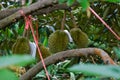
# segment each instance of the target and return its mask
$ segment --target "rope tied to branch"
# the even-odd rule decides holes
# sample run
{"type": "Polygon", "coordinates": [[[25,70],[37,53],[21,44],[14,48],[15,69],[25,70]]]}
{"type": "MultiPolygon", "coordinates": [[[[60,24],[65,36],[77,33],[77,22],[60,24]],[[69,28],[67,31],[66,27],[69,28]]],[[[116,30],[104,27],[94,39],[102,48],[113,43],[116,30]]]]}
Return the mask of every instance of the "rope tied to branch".
{"type": "MultiPolygon", "coordinates": [[[[32,22],[34,18],[33,19],[31,15],[26,16],[22,10],[20,10],[20,12],[23,16],[25,21],[25,28],[23,29],[28,30],[30,28],[32,32],[33,37],[37,48],[38,50],[39,55],[44,69],[48,80],[50,80],[50,79],[46,66],[43,58],[39,47],[38,44],[38,36],[36,37],[34,33],[34,30],[32,26],[32,22]]],[[[36,22],[36,27],[38,27],[38,24],[36,22]]]]}

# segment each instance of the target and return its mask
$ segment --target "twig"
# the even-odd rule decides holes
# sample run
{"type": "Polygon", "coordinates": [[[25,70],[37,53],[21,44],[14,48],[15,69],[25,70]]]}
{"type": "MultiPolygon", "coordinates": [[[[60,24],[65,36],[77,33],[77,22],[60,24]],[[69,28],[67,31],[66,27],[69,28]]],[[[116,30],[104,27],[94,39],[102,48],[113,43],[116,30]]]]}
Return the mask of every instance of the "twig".
{"type": "MultiPolygon", "coordinates": [[[[41,0],[37,2],[33,4],[32,4],[28,7],[23,7],[22,9],[25,14],[29,14],[35,11],[43,8],[47,6],[49,6],[55,3],[57,3],[57,0],[41,0]]],[[[20,11],[18,11],[13,14],[9,16],[8,17],[1,20],[0,21],[0,28],[2,28],[6,26],[12,22],[13,22],[14,19],[17,19],[21,17],[22,15],[21,16],[20,11]]]]}
{"type": "Polygon", "coordinates": [[[96,64],[96,63],[93,57],[91,55],[90,57],[91,59],[94,64],[96,64]]]}
{"type": "Polygon", "coordinates": [[[64,10],[63,18],[61,24],[61,30],[64,30],[65,23],[66,17],[66,11],[64,10]]]}

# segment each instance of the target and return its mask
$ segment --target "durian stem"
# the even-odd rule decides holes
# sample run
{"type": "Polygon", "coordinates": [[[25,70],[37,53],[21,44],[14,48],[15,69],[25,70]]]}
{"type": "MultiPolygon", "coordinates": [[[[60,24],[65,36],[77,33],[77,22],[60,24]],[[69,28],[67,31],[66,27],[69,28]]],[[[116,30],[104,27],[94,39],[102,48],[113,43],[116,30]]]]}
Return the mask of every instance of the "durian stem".
{"type": "Polygon", "coordinates": [[[64,11],[64,13],[61,25],[61,30],[64,30],[65,23],[66,15],[66,11],[64,11]]]}
{"type": "Polygon", "coordinates": [[[29,39],[29,34],[30,32],[28,28],[28,30],[24,29],[23,33],[23,37],[25,37],[29,39]]]}
{"type": "Polygon", "coordinates": [[[24,29],[23,33],[23,37],[25,37],[26,31],[26,29],[24,29]]]}
{"type": "Polygon", "coordinates": [[[74,17],[72,12],[70,10],[70,14],[72,21],[74,28],[77,28],[78,27],[75,20],[75,17],[74,17]]]}

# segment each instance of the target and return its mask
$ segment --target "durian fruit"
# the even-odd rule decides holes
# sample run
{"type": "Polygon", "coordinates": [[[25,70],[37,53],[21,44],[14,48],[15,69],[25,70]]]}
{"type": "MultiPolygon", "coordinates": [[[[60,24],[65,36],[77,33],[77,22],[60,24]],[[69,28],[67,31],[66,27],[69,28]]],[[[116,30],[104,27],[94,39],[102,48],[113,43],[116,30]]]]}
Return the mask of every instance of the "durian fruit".
{"type": "Polygon", "coordinates": [[[67,35],[64,31],[65,30],[57,30],[49,36],[48,42],[48,46],[51,53],[54,53],[66,50],[69,42],[69,39],[67,35]]]}
{"type": "MultiPolygon", "coordinates": [[[[47,48],[40,43],[38,44],[43,58],[45,58],[51,55],[51,54],[48,48],[47,48]]],[[[37,61],[40,61],[41,60],[37,49],[36,53],[37,51],[36,55],[37,61]]]]}
{"type": "Polygon", "coordinates": [[[82,30],[78,28],[74,28],[70,30],[70,33],[72,37],[74,42],[77,46],[77,48],[84,48],[88,46],[89,42],[87,34],[82,31],[82,30]]]}
{"type": "Polygon", "coordinates": [[[30,50],[29,41],[27,38],[23,37],[18,37],[15,43],[13,44],[12,49],[12,53],[15,54],[30,54],[30,50]]]}

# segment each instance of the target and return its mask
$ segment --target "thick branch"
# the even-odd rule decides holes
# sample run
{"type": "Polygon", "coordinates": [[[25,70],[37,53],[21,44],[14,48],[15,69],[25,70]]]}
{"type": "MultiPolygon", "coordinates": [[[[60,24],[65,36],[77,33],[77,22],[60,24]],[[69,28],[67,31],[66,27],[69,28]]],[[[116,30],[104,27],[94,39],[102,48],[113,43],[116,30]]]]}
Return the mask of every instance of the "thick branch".
{"type": "MultiPolygon", "coordinates": [[[[62,10],[70,8],[65,4],[58,4],[44,8],[38,10],[30,14],[33,15],[37,15],[46,14],[56,10],[60,10],[64,9],[62,10]]],[[[19,10],[23,9],[22,8],[19,8],[15,9],[9,9],[0,11],[0,20],[11,15],[19,10]]],[[[77,5],[76,3],[75,5],[77,5]]]]}
{"type": "MultiPolygon", "coordinates": [[[[55,4],[53,3],[57,3],[57,0],[41,0],[33,4],[28,7],[23,7],[22,9],[25,14],[29,14],[35,11],[44,7],[45,7],[55,4]]],[[[18,11],[8,17],[1,20],[0,23],[0,28],[2,28],[6,26],[11,23],[14,19],[17,19],[21,17],[22,16],[20,12],[21,11],[18,11]]]]}
{"type": "Polygon", "coordinates": [[[7,16],[11,15],[21,9],[22,8],[17,8],[15,9],[8,9],[0,11],[0,20],[1,20],[6,17],[9,17],[7,16]]]}
{"type": "MultiPolygon", "coordinates": [[[[64,59],[67,58],[74,57],[83,56],[87,56],[91,54],[91,55],[95,55],[95,54],[101,57],[104,62],[104,63],[113,64],[111,65],[116,65],[114,62],[109,56],[106,52],[100,49],[94,48],[84,48],[82,49],[78,49],[70,50],[59,52],[53,55],[48,57],[45,59],[44,60],[44,61],[46,65],[47,66],[51,64],[53,64],[59,62],[59,61],[64,59]]],[[[37,63],[34,67],[33,67],[29,70],[23,75],[20,77],[20,80],[29,80],[33,78],[31,77],[34,77],[39,71],[43,69],[43,67],[42,62],[37,63]]]]}

